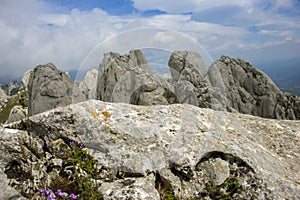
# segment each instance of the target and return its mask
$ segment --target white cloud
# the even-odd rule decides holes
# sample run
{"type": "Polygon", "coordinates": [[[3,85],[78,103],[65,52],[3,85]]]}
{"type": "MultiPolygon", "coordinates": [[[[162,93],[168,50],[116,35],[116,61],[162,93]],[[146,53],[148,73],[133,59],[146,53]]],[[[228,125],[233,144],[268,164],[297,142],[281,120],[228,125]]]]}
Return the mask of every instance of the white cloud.
{"type": "Polygon", "coordinates": [[[178,1],[174,2],[174,0],[146,0],[148,1],[142,0],[133,0],[133,4],[136,9],[144,11],[149,10],[158,10],[165,11],[171,13],[180,13],[189,12],[193,10],[193,8],[197,7],[202,1],[200,0],[190,0],[178,1]]]}
{"type": "MultiPolygon", "coordinates": [[[[82,12],[74,9],[71,13],[62,15],[44,12],[39,12],[35,9],[40,7],[39,2],[37,8],[33,2],[32,7],[26,7],[29,9],[23,10],[16,8],[21,16],[26,16],[25,20],[11,21],[11,11],[7,16],[2,13],[0,20],[0,53],[7,56],[1,56],[0,63],[1,76],[13,76],[17,77],[22,75],[26,69],[35,67],[37,65],[52,62],[61,69],[66,70],[78,68],[84,57],[95,45],[104,39],[116,33],[115,18],[101,10],[95,9],[89,12],[82,12]],[[11,70],[12,67],[18,70],[11,70]]],[[[9,3],[7,7],[14,9],[9,3]]],[[[14,4],[13,6],[19,7],[14,4]]]]}
{"type": "MultiPolygon", "coordinates": [[[[26,0],[22,1],[12,0],[2,0],[0,10],[0,51],[1,55],[0,62],[1,76],[21,76],[24,71],[37,65],[52,62],[62,70],[77,69],[93,47],[99,44],[104,49],[92,53],[85,63],[87,67],[98,65],[104,52],[113,50],[123,53],[131,48],[137,48],[151,46],[155,46],[166,50],[188,48],[187,41],[191,49],[198,49],[194,43],[201,44],[215,58],[222,54],[226,54],[239,56],[246,52],[254,53],[258,49],[260,53],[264,49],[269,50],[268,55],[275,54],[285,48],[290,47],[292,42],[299,45],[299,35],[300,21],[298,16],[289,16],[282,13],[282,9],[290,9],[296,13],[294,6],[296,1],[290,0],[234,0],[230,1],[212,0],[190,0],[173,2],[175,0],[153,0],[149,1],[133,0],[134,6],[140,10],[159,9],[169,13],[147,17],[138,14],[125,16],[112,16],[97,8],[90,11],[73,10],[69,13],[58,14],[52,11],[49,5],[37,0],[26,0]],[[150,29],[131,31],[130,30],[144,27],[153,27],[159,29],[150,29]],[[191,14],[180,14],[185,12],[194,12],[191,14]],[[127,35],[124,31],[129,31],[127,35]],[[182,33],[187,35],[179,35],[182,33]]],[[[299,57],[299,51],[290,51],[291,56],[299,57]]]]}

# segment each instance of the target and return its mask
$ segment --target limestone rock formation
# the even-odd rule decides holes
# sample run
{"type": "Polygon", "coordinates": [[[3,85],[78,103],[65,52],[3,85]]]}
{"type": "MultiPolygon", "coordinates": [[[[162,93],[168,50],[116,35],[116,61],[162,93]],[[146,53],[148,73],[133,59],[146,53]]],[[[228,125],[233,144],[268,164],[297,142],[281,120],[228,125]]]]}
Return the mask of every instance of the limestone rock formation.
{"type": "Polygon", "coordinates": [[[0,111],[6,106],[7,100],[7,96],[3,89],[0,87],[0,111]]]}
{"type": "Polygon", "coordinates": [[[18,121],[25,118],[27,115],[27,109],[26,109],[21,106],[15,106],[11,109],[7,122],[5,123],[9,123],[13,122],[18,121]]]}
{"type": "Polygon", "coordinates": [[[205,65],[201,57],[198,53],[194,52],[186,51],[176,51],[171,54],[169,61],[169,65],[175,89],[175,93],[180,103],[188,103],[196,106],[203,107],[210,107],[208,101],[207,93],[205,92],[210,84],[208,79],[205,65]]]}
{"type": "Polygon", "coordinates": [[[91,69],[93,70],[88,71],[83,79],[84,80],[79,81],[74,83],[73,96],[73,103],[80,102],[90,99],[96,99],[96,90],[97,86],[98,72],[96,69],[91,69]]]}
{"type": "Polygon", "coordinates": [[[22,83],[24,87],[24,88],[28,90],[28,86],[29,80],[31,73],[33,73],[33,70],[29,69],[30,70],[27,70],[24,74],[22,78],[22,83]]]}
{"type": "Polygon", "coordinates": [[[295,96],[282,92],[266,74],[253,66],[248,62],[241,59],[230,58],[226,56],[222,56],[219,60],[214,62],[208,71],[209,76],[212,86],[220,91],[219,98],[215,98],[229,111],[236,111],[242,113],[249,114],[266,118],[289,119],[296,119],[295,110],[295,96]]]}
{"type": "Polygon", "coordinates": [[[63,71],[58,70],[53,64],[49,63],[45,65],[40,65],[35,68],[29,79],[28,90],[29,101],[28,104],[28,112],[29,116],[49,110],[56,107],[68,105],[68,104],[72,103],[73,82],[63,71]]]}
{"type": "Polygon", "coordinates": [[[111,52],[105,54],[102,62],[99,68],[97,88],[97,99],[109,102],[119,102],[143,105],[168,104],[168,101],[164,98],[165,89],[155,81],[155,79],[151,71],[145,58],[140,50],[131,50],[129,55],[121,56],[120,54],[111,52]]]}
{"type": "MultiPolygon", "coordinates": [[[[0,167],[1,181],[0,194],[9,190],[15,192],[11,194],[29,198],[38,194],[42,183],[43,187],[50,187],[53,177],[60,178],[64,175],[64,171],[71,173],[69,168],[49,154],[46,147],[54,141],[60,138],[66,141],[79,139],[98,162],[99,170],[99,177],[94,177],[100,185],[99,189],[106,199],[160,199],[167,194],[183,199],[193,198],[200,199],[221,199],[225,197],[235,199],[300,199],[300,193],[300,128],[300,121],[274,120],[236,113],[222,112],[199,108],[185,104],[176,104],[165,106],[140,106],[118,103],[110,103],[93,100],[83,102],[54,110],[30,117],[27,123],[19,123],[7,125],[5,129],[0,128],[1,135],[0,142],[0,167]],[[30,134],[26,131],[16,130],[16,128],[25,130],[29,128],[26,124],[30,124],[30,134]],[[13,183],[14,187],[8,186],[8,182],[13,183]],[[21,192],[17,195],[16,190],[21,192]]],[[[10,196],[2,199],[9,199],[10,196]]]]}

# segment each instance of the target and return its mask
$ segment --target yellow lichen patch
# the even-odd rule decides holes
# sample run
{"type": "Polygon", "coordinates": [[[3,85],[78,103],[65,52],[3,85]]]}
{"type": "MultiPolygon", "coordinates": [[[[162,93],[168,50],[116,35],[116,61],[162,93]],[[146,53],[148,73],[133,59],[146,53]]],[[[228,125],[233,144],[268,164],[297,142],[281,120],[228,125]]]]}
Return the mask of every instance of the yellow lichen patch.
{"type": "Polygon", "coordinates": [[[103,115],[106,117],[110,117],[111,116],[111,112],[110,114],[109,112],[105,110],[105,111],[102,112],[102,116],[103,115]]]}
{"type": "Polygon", "coordinates": [[[93,111],[89,111],[92,116],[97,119],[101,117],[96,113],[98,112],[93,111]]]}
{"type": "Polygon", "coordinates": [[[102,120],[107,121],[109,119],[106,117],[102,120]]]}

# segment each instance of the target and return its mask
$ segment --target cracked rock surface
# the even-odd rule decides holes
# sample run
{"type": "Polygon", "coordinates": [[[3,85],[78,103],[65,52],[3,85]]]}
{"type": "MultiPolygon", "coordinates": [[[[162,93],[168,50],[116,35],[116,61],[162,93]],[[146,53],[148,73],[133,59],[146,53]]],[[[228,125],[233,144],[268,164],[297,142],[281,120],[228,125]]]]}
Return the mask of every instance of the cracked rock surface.
{"type": "MultiPolygon", "coordinates": [[[[8,193],[19,198],[30,198],[36,194],[38,185],[42,180],[46,185],[51,179],[51,174],[45,162],[47,155],[43,147],[47,143],[60,138],[79,139],[96,159],[101,170],[100,178],[96,181],[100,183],[99,191],[104,195],[104,199],[164,199],[168,193],[180,199],[194,198],[198,199],[205,198],[210,199],[228,196],[235,199],[300,199],[300,121],[275,120],[240,114],[223,112],[200,108],[185,104],[176,104],[165,106],[138,106],[120,103],[108,103],[95,100],[80,103],[55,109],[30,117],[27,121],[10,124],[0,129],[1,134],[0,145],[0,167],[1,183],[0,194],[8,193]],[[25,129],[30,124],[30,131],[17,129],[25,129]]],[[[53,160],[51,163],[59,166],[59,160],[53,160]]],[[[9,196],[2,199],[10,199],[9,196]]]]}

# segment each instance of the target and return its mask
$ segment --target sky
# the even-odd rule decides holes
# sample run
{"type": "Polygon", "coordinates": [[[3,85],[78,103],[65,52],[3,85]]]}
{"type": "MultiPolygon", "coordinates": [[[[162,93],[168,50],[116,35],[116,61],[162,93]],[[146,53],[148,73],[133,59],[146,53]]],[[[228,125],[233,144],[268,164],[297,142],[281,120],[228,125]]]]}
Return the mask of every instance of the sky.
{"type": "Polygon", "coordinates": [[[1,0],[0,15],[0,81],[21,77],[26,70],[31,69],[38,65],[52,62],[60,69],[65,71],[92,68],[97,68],[101,62],[104,53],[110,51],[125,53],[134,48],[144,49],[150,63],[161,62],[163,66],[166,62],[160,55],[166,55],[174,50],[191,50],[199,52],[208,65],[222,55],[244,58],[257,67],[264,68],[276,67],[276,63],[284,63],[284,66],[297,65],[300,61],[300,0],[232,0],[228,1],[218,0],[82,0],[1,0]],[[149,49],[154,50],[149,53],[149,49]]]}

